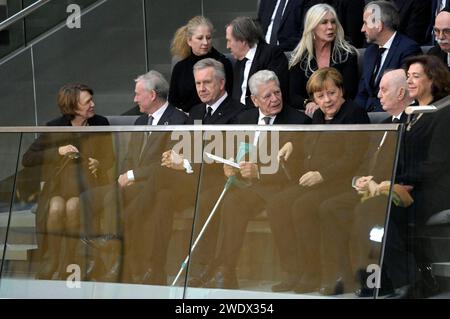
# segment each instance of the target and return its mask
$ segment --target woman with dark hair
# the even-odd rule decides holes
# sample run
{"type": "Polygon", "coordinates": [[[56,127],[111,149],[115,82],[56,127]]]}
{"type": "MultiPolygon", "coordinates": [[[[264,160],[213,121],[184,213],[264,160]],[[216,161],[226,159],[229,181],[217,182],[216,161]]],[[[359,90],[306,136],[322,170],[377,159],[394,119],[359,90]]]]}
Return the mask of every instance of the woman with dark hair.
{"type": "MultiPolygon", "coordinates": [[[[82,234],[84,220],[81,212],[80,193],[90,188],[107,184],[109,180],[106,171],[113,166],[114,158],[110,134],[90,134],[69,132],[71,133],[45,133],[39,136],[23,156],[22,163],[24,167],[40,166],[44,185],[38,202],[37,225],[39,234],[45,235],[45,241],[41,241],[41,247],[47,260],[42,263],[37,276],[42,279],[58,279],[65,275],[67,265],[76,264],[83,268],[83,261],[78,258],[80,238],[82,234]]],[[[66,84],[59,90],[57,101],[62,116],[47,123],[47,126],[66,126],[83,127],[88,126],[109,125],[108,119],[95,114],[92,89],[84,84],[66,84]]],[[[94,222],[90,216],[89,222],[94,222]]]]}
{"type": "Polygon", "coordinates": [[[306,88],[307,81],[316,70],[326,67],[334,67],[342,74],[344,82],[344,94],[347,99],[351,99],[357,94],[358,80],[356,75],[357,65],[357,49],[344,39],[344,32],[334,8],[327,4],[317,4],[310,8],[306,14],[304,31],[300,42],[292,53],[291,59],[289,65],[289,85],[290,105],[296,108],[305,109],[306,114],[311,116],[318,107],[316,103],[308,98],[306,88]]]}
{"type": "Polygon", "coordinates": [[[201,103],[200,99],[197,94],[193,72],[193,65],[204,58],[212,58],[220,62],[224,65],[226,76],[226,89],[230,96],[233,86],[233,74],[231,62],[222,54],[212,46],[212,40],[213,26],[208,18],[201,16],[194,16],[186,25],[179,28],[176,32],[172,41],[171,51],[173,56],[183,59],[174,66],[172,72],[169,95],[169,103],[176,107],[188,112],[194,106],[201,103]]]}

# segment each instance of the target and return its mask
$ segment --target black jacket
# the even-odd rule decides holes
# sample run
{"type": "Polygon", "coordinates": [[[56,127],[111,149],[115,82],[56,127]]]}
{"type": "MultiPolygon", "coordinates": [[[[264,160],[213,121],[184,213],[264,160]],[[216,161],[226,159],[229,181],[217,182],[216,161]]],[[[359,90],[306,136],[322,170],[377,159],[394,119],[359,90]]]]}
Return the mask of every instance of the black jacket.
{"type": "MultiPolygon", "coordinates": [[[[148,141],[145,146],[144,150],[142,150],[143,141],[145,134],[142,132],[134,132],[131,135],[127,153],[121,171],[122,172],[133,170],[134,176],[136,181],[142,180],[149,176],[154,167],[152,165],[160,162],[162,153],[168,149],[170,149],[170,138],[171,132],[154,132],[148,137],[148,141]],[[143,155],[141,157],[141,150],[143,155]]],[[[185,124],[187,118],[186,114],[172,106],[170,104],[159,121],[157,125],[180,125],[185,124]]],[[[144,114],[135,121],[135,125],[147,125],[148,116],[144,114]]]]}
{"type": "Polygon", "coordinates": [[[201,103],[196,90],[195,82],[193,72],[193,66],[199,61],[205,58],[213,58],[225,65],[224,66],[226,75],[226,90],[230,95],[233,87],[233,71],[231,63],[226,57],[215,49],[213,47],[210,52],[203,56],[197,56],[193,54],[183,60],[179,61],[174,67],[172,73],[170,85],[169,97],[168,99],[170,104],[188,113],[193,106],[201,103]]]}
{"type": "MultiPolygon", "coordinates": [[[[292,51],[297,45],[300,40],[303,30],[303,21],[305,13],[304,6],[304,0],[290,0],[285,9],[277,35],[278,41],[278,46],[284,51],[292,51]]],[[[261,0],[258,12],[258,20],[262,28],[264,34],[266,34],[277,2],[277,0],[261,0]]]]}

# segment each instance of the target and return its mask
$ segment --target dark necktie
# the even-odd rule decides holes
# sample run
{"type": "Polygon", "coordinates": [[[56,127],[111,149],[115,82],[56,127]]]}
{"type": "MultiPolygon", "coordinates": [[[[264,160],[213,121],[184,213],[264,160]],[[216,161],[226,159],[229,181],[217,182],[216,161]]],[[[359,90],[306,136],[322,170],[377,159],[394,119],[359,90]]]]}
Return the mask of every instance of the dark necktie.
{"type": "Polygon", "coordinates": [[[242,60],[236,62],[234,69],[233,86],[233,90],[232,95],[233,99],[239,101],[241,100],[242,92],[242,86],[244,78],[244,74],[246,62],[248,59],[244,57],[242,60]]]}
{"type": "Polygon", "coordinates": [[[270,122],[271,118],[269,117],[263,117],[263,121],[265,122],[265,125],[270,125],[270,122]]]}
{"type": "Polygon", "coordinates": [[[401,123],[400,119],[396,118],[392,118],[392,123],[401,123]]]}
{"type": "MultiPolygon", "coordinates": [[[[375,87],[376,87],[375,82],[376,84],[378,76],[381,66],[381,62],[383,53],[385,52],[386,48],[380,47],[379,49],[378,47],[377,57],[375,62],[375,66],[373,71],[370,83],[372,89],[376,90],[375,87]]],[[[376,95],[378,92],[375,93],[375,94],[376,95]]]]}
{"type": "MultiPolygon", "coordinates": [[[[144,149],[145,149],[148,142],[148,140],[151,134],[151,132],[144,132],[143,140],[140,153],[139,160],[140,162],[142,158],[144,153],[144,149]]],[[[151,127],[154,119],[152,115],[149,115],[148,118],[147,125],[151,127]]]]}
{"type": "Polygon", "coordinates": [[[286,3],[286,0],[280,0],[280,2],[275,15],[272,28],[270,40],[270,44],[277,45],[277,34],[281,23],[283,11],[286,3]]]}
{"type": "Polygon", "coordinates": [[[207,109],[207,110],[204,116],[203,121],[204,124],[208,124],[212,116],[212,107],[208,106],[207,109]]]}

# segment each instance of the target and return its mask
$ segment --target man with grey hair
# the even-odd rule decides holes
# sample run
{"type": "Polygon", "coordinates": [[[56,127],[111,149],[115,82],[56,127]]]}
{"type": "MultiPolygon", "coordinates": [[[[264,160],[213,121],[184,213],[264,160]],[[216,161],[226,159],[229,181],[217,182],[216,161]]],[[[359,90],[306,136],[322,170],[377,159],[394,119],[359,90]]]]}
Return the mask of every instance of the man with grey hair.
{"type": "MultiPolygon", "coordinates": [[[[170,105],[167,100],[169,88],[169,85],[161,73],[152,70],[147,73],[138,77],[135,81],[135,94],[134,101],[139,107],[140,112],[143,113],[134,123],[136,125],[170,125],[185,124],[187,117],[183,112],[170,105]]],[[[161,139],[162,134],[146,134],[133,134],[129,144],[127,155],[125,159],[124,166],[125,172],[119,176],[118,181],[119,185],[123,188],[131,185],[138,180],[145,180],[149,173],[147,167],[152,162],[159,162],[161,154],[160,147],[167,146],[161,139]]]]}
{"type": "Polygon", "coordinates": [[[193,68],[194,77],[197,93],[202,103],[193,107],[189,113],[188,124],[193,124],[197,121],[202,121],[202,124],[228,124],[233,123],[235,117],[244,110],[245,106],[237,101],[232,99],[227,93],[225,89],[225,80],[226,82],[224,67],[222,63],[212,58],[207,58],[197,62],[193,68]]]}
{"type": "Polygon", "coordinates": [[[362,75],[359,85],[358,93],[355,99],[356,104],[363,108],[368,112],[377,111],[383,111],[380,102],[377,97],[381,76],[386,69],[399,68],[406,57],[421,54],[421,49],[417,43],[398,32],[399,20],[398,12],[394,4],[386,1],[373,1],[365,6],[363,17],[363,25],[361,30],[365,35],[369,45],[365,51],[362,75]]]}
{"type": "MultiPolygon", "coordinates": [[[[246,188],[232,188],[226,195],[222,203],[221,218],[221,231],[223,237],[215,259],[213,254],[209,256],[210,263],[205,270],[198,278],[194,278],[189,282],[189,286],[204,286],[216,288],[234,289],[238,287],[235,270],[243,243],[248,222],[255,216],[264,209],[266,203],[270,200],[272,196],[285,187],[289,186],[290,182],[287,171],[296,171],[299,161],[293,160],[288,161],[282,170],[279,166],[275,173],[263,175],[262,164],[253,162],[241,161],[239,170],[225,164],[224,172],[227,177],[233,176],[252,185],[246,188]]],[[[245,111],[237,117],[236,124],[255,124],[262,125],[285,124],[310,124],[310,119],[303,113],[290,107],[283,105],[282,93],[277,75],[271,70],[261,70],[252,75],[249,81],[249,88],[252,93],[251,98],[256,107],[252,107],[245,111]]],[[[273,140],[267,133],[264,144],[262,135],[253,141],[254,147],[267,150],[267,145],[273,140]]],[[[269,154],[274,156],[272,160],[277,161],[277,154],[269,154]]],[[[282,136],[281,140],[288,139],[282,136]]],[[[279,145],[285,145],[282,141],[279,145]]],[[[257,162],[262,161],[259,157],[257,162]]],[[[258,150],[258,155],[262,155],[258,150]]]]}
{"type": "Polygon", "coordinates": [[[226,28],[226,33],[227,47],[230,51],[233,57],[237,60],[234,66],[233,72],[234,76],[233,83],[233,90],[232,97],[247,105],[253,105],[253,101],[250,97],[250,91],[248,87],[248,79],[258,71],[266,69],[274,71],[279,78],[281,89],[286,100],[288,96],[288,62],[286,56],[279,47],[265,43],[261,30],[255,22],[249,17],[238,17],[231,21],[226,28]]]}
{"type": "MultiPolygon", "coordinates": [[[[119,176],[116,184],[98,188],[94,191],[103,194],[104,201],[90,202],[93,211],[104,210],[105,222],[109,233],[119,237],[118,231],[123,228],[124,248],[124,270],[122,280],[126,282],[140,284],[149,282],[157,284],[165,281],[164,272],[156,269],[150,274],[148,247],[142,245],[150,241],[148,229],[145,229],[145,223],[148,219],[148,211],[144,209],[131,209],[126,210],[141,193],[145,185],[154,175],[155,167],[159,167],[159,163],[162,151],[167,148],[170,141],[170,133],[132,132],[126,155],[121,166],[122,172],[119,176]],[[119,225],[122,220],[124,225],[119,225]]],[[[168,83],[161,73],[153,70],[145,74],[138,76],[135,82],[135,94],[134,101],[138,106],[142,115],[135,121],[134,125],[172,125],[185,124],[187,117],[185,113],[168,104],[167,99],[169,87],[168,83]]],[[[113,256],[116,252],[111,252],[111,256],[105,259],[116,262],[108,268],[108,272],[100,277],[93,277],[93,279],[106,281],[117,280],[120,268],[120,256],[113,256]]],[[[83,201],[89,201],[90,194],[85,194],[83,201]]],[[[94,267],[93,273],[97,272],[94,267]]]]}
{"type": "Polygon", "coordinates": [[[450,5],[448,5],[440,11],[436,18],[433,30],[437,45],[429,50],[428,54],[438,56],[450,70],[450,5]]]}

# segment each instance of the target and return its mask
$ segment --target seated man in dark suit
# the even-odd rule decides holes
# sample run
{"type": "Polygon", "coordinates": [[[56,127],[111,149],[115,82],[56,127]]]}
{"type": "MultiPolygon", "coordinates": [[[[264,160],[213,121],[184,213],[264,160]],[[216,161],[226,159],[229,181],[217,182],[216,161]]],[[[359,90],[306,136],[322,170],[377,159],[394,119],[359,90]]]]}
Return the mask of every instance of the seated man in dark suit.
{"type": "MultiPolygon", "coordinates": [[[[169,144],[162,146],[167,147],[158,154],[160,161],[153,169],[153,176],[147,180],[144,190],[133,202],[129,208],[130,212],[140,211],[148,217],[146,227],[140,231],[149,234],[149,241],[134,242],[131,244],[141,246],[140,253],[134,255],[134,260],[139,260],[141,267],[137,272],[146,275],[138,277],[140,283],[165,285],[167,281],[166,274],[166,264],[170,240],[172,233],[174,213],[195,206],[195,196],[197,192],[201,192],[202,206],[208,210],[220,192],[220,189],[223,185],[222,166],[217,164],[203,165],[194,162],[196,146],[203,146],[203,138],[195,140],[196,134],[189,134],[188,139],[192,137],[189,149],[183,149],[182,155],[176,153],[169,144]],[[198,189],[199,174],[220,178],[202,178],[202,187],[198,189]]],[[[193,70],[197,93],[202,103],[192,107],[186,124],[203,125],[233,124],[236,116],[244,110],[245,106],[234,100],[228,95],[225,89],[226,78],[223,64],[215,59],[209,58],[198,61],[194,66],[193,70]]],[[[203,213],[199,213],[200,219],[203,213]]]]}
{"type": "MultiPolygon", "coordinates": [[[[243,160],[240,164],[240,170],[225,165],[224,169],[226,177],[235,176],[241,176],[246,183],[250,181],[254,184],[246,188],[232,188],[224,198],[220,214],[223,237],[221,241],[221,246],[216,249],[216,256],[209,255],[210,264],[198,278],[191,278],[188,286],[205,286],[229,289],[238,288],[235,269],[243,243],[248,222],[263,209],[269,197],[287,185],[289,181],[283,170],[276,164],[277,170],[270,174],[264,174],[264,166],[243,160]]],[[[273,71],[263,70],[254,74],[250,79],[249,84],[252,94],[251,98],[256,106],[242,113],[236,120],[236,124],[256,124],[261,125],[284,124],[307,124],[311,121],[306,115],[288,106],[283,106],[282,95],[278,79],[273,71]]],[[[259,138],[253,141],[253,146],[260,150],[267,150],[267,145],[273,139],[262,132],[259,138]]],[[[194,251],[191,257],[197,258],[198,251],[194,251]]],[[[269,154],[275,156],[271,159],[276,161],[276,154],[269,154]]]]}
{"type": "MultiPolygon", "coordinates": [[[[128,145],[128,149],[121,167],[121,173],[117,179],[117,184],[105,186],[94,190],[103,197],[104,201],[94,201],[90,198],[99,198],[88,192],[82,194],[83,198],[82,202],[89,203],[88,207],[94,211],[103,211],[104,215],[99,232],[115,237],[120,236],[120,231],[124,226],[125,261],[128,253],[132,253],[132,244],[146,234],[132,232],[133,228],[147,217],[137,213],[128,215],[123,212],[133,199],[137,197],[143,189],[146,181],[153,173],[152,163],[159,163],[161,152],[168,142],[170,134],[163,132],[133,132],[128,145]]],[[[183,112],[168,104],[167,100],[169,84],[160,73],[153,70],[136,78],[134,102],[138,105],[142,115],[135,121],[135,125],[168,125],[185,124],[187,116],[183,112]]],[[[108,281],[117,280],[121,265],[119,251],[111,252],[106,252],[102,255],[98,255],[91,275],[91,279],[108,281]],[[101,264],[110,263],[107,273],[103,273],[101,264]]]]}
{"type": "Polygon", "coordinates": [[[234,66],[233,92],[232,94],[233,98],[246,105],[253,105],[253,101],[250,97],[250,92],[248,82],[251,76],[260,70],[269,70],[274,71],[279,80],[284,99],[288,98],[288,62],[286,57],[282,50],[278,47],[270,44],[266,44],[261,33],[260,29],[254,21],[249,17],[239,17],[231,21],[226,30],[227,47],[230,51],[233,57],[237,60],[234,66]]]}
{"type": "Polygon", "coordinates": [[[450,6],[446,6],[436,17],[434,28],[434,32],[435,38],[438,44],[429,50],[427,54],[435,55],[441,59],[444,63],[450,70],[450,6]]]}
{"type": "Polygon", "coordinates": [[[304,5],[305,0],[261,0],[259,6],[257,15],[264,34],[266,42],[274,45],[278,45],[283,51],[292,51],[296,46],[300,40],[303,31],[304,5]]]}
{"type": "MultiPolygon", "coordinates": [[[[376,225],[383,226],[386,216],[387,196],[380,196],[368,198],[361,204],[361,195],[349,185],[348,191],[335,196],[323,202],[320,207],[321,238],[323,243],[321,252],[323,277],[329,282],[341,278],[355,278],[353,270],[357,272],[364,284],[356,293],[361,296],[372,295],[374,291],[368,289],[365,283],[367,277],[366,270],[367,266],[378,261],[379,256],[373,256],[373,261],[369,258],[371,247],[369,236],[370,230],[376,225]],[[353,260],[354,270],[349,261],[353,260]],[[354,251],[350,251],[348,247],[353,247],[354,251]]],[[[375,142],[370,146],[362,166],[359,170],[360,175],[366,175],[356,179],[354,187],[362,192],[369,191],[369,183],[380,182],[391,179],[394,157],[395,146],[397,142],[395,134],[390,134],[386,132],[375,142]]],[[[404,285],[408,275],[406,260],[405,256],[406,250],[404,239],[407,223],[405,218],[406,214],[400,206],[392,210],[387,236],[385,265],[388,272],[388,276],[396,288],[404,285]]],[[[384,110],[391,115],[384,123],[405,123],[407,118],[404,110],[413,101],[409,96],[405,72],[401,69],[386,71],[380,82],[380,89],[378,95],[384,110]]],[[[377,184],[370,185],[370,191],[375,192],[377,184]]],[[[387,287],[387,282],[382,281],[383,288],[387,287]]]]}
{"type": "Polygon", "coordinates": [[[396,68],[400,67],[406,57],[421,54],[421,49],[418,44],[398,32],[399,18],[397,10],[393,4],[385,1],[372,1],[365,7],[362,30],[365,34],[367,42],[370,44],[365,51],[362,75],[359,85],[358,93],[355,99],[356,104],[363,108],[368,112],[377,111],[383,111],[377,96],[379,89],[379,82],[384,70],[396,68]],[[374,15],[373,10],[380,13],[380,21],[373,21],[374,15]]]}

